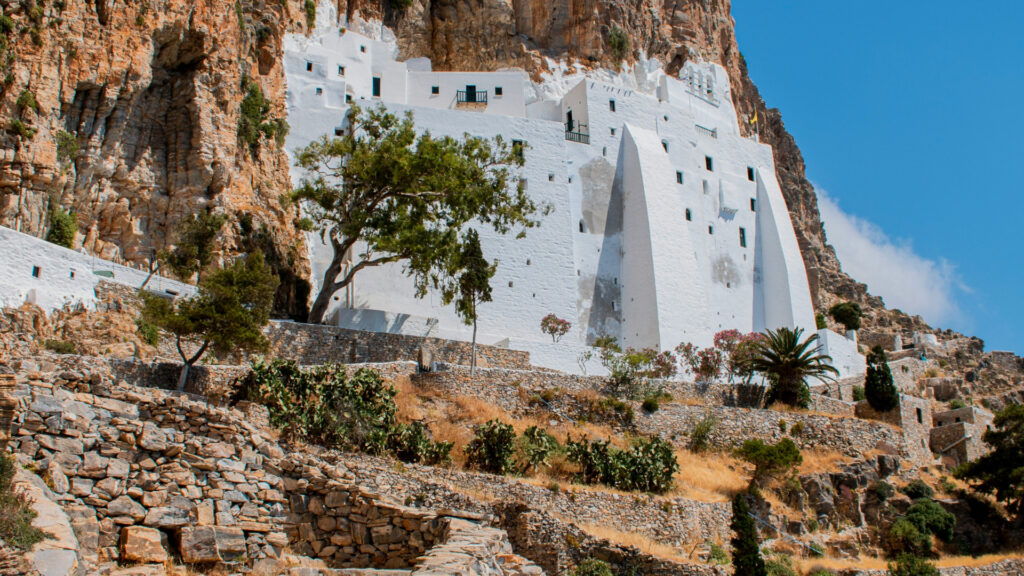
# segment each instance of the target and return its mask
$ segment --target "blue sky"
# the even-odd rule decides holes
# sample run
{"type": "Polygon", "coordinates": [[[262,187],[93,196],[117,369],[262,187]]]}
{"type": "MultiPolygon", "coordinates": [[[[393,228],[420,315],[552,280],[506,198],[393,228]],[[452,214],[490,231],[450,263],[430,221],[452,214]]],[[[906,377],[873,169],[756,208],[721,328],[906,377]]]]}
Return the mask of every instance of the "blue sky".
{"type": "Polygon", "coordinates": [[[1024,2],[1004,0],[969,3],[940,0],[902,2],[867,0],[861,2],[732,0],[738,40],[753,79],[769,107],[777,107],[803,153],[809,178],[824,195],[823,210],[827,232],[846,269],[892,306],[921,315],[933,326],[952,328],[984,339],[988,350],[1010,350],[1024,354],[1024,241],[1024,49],[1024,2]]]}

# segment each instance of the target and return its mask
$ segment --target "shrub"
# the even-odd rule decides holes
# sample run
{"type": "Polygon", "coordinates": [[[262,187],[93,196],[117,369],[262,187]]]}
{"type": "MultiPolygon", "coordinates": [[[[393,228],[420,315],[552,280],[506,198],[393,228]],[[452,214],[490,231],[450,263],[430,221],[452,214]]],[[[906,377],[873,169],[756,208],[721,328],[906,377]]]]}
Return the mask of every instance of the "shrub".
{"type": "Polygon", "coordinates": [[[388,0],[388,4],[396,11],[403,12],[407,9],[413,4],[413,0],[388,0]]]}
{"type": "Polygon", "coordinates": [[[800,576],[794,567],[791,559],[788,555],[776,553],[768,556],[765,560],[766,575],[771,576],[800,576]]]}
{"type": "Polygon", "coordinates": [[[257,153],[263,136],[273,139],[278,145],[282,145],[289,130],[287,122],[283,119],[275,119],[269,118],[272,103],[264,94],[259,84],[244,76],[241,84],[245,94],[240,106],[240,112],[237,130],[239,142],[246,146],[253,156],[257,153]]]}
{"type": "Polygon", "coordinates": [[[887,550],[892,556],[907,553],[918,555],[929,555],[932,551],[932,542],[931,538],[933,534],[944,541],[952,540],[956,518],[931,499],[923,498],[916,501],[908,510],[905,516],[897,520],[890,528],[886,540],[887,550]]]}
{"type": "Polygon", "coordinates": [[[271,424],[286,431],[290,435],[330,447],[337,447],[378,454],[385,450],[388,437],[396,423],[395,389],[384,381],[377,372],[362,367],[349,377],[343,365],[333,364],[302,368],[293,361],[276,360],[268,364],[258,360],[253,363],[252,372],[243,386],[242,397],[266,404],[269,410],[271,424]]]}
{"type": "Polygon", "coordinates": [[[739,493],[734,496],[732,502],[732,516],[730,528],[733,533],[731,541],[733,553],[734,575],[739,576],[763,576],[767,575],[765,562],[760,553],[756,526],[750,510],[746,495],[739,493]]]}
{"type": "Polygon", "coordinates": [[[752,480],[752,484],[761,484],[770,479],[781,475],[802,462],[802,456],[798,447],[790,438],[784,438],[772,446],[759,439],[751,439],[744,442],[736,451],[736,455],[740,458],[755,465],[755,470],[752,480]]]}
{"type": "Polygon", "coordinates": [[[639,400],[653,393],[660,393],[661,389],[651,382],[654,379],[672,377],[676,372],[676,356],[670,351],[659,352],[652,348],[639,350],[628,348],[623,352],[614,338],[599,338],[595,345],[599,350],[601,363],[609,371],[609,386],[614,395],[631,399],[639,400]]]}
{"type": "Polygon", "coordinates": [[[866,399],[865,389],[861,386],[853,386],[852,392],[853,400],[858,402],[866,399]]]}
{"type": "Polygon", "coordinates": [[[56,133],[57,155],[59,163],[66,164],[74,160],[79,150],[77,138],[72,134],[63,130],[61,130],[56,133]]]}
{"type": "Polygon", "coordinates": [[[39,113],[40,109],[33,92],[29,89],[25,89],[20,94],[16,102],[19,113],[23,112],[27,109],[32,109],[34,112],[39,113]]]}
{"type": "Polygon", "coordinates": [[[934,496],[934,490],[919,478],[909,483],[899,490],[910,498],[915,500],[923,498],[930,498],[934,496]]]}
{"type": "Polygon", "coordinates": [[[541,328],[542,332],[551,336],[553,342],[558,342],[571,328],[572,324],[567,320],[562,319],[551,313],[542,318],[541,323],[541,328]]]}
{"type": "Polygon", "coordinates": [[[816,328],[820,330],[821,329],[827,329],[828,325],[827,324],[826,318],[824,314],[820,312],[818,312],[815,317],[816,324],[816,328]]]}
{"type": "Polygon", "coordinates": [[[940,572],[937,567],[926,560],[917,557],[911,554],[901,554],[896,561],[888,563],[888,570],[889,576],[940,576],[940,572]]]}
{"type": "Polygon", "coordinates": [[[572,576],[613,576],[610,565],[604,561],[588,557],[581,561],[572,572],[572,576]]]}
{"type": "Polygon", "coordinates": [[[892,524],[886,537],[886,548],[890,555],[913,554],[931,554],[931,536],[920,531],[917,526],[903,517],[892,524]]]}
{"type": "Polygon", "coordinates": [[[9,545],[26,551],[30,549],[37,543],[47,538],[52,538],[51,535],[33,526],[32,522],[37,516],[36,512],[31,508],[29,499],[24,494],[16,493],[13,489],[13,481],[16,470],[17,464],[13,456],[6,453],[0,453],[0,538],[9,545]]]}
{"type": "Polygon", "coordinates": [[[548,465],[550,456],[561,448],[556,438],[546,431],[536,426],[531,426],[525,430],[521,438],[520,443],[524,471],[531,469],[535,470],[548,465]]]}
{"type": "Polygon", "coordinates": [[[829,310],[829,315],[837,322],[844,325],[847,330],[858,330],[861,325],[862,310],[858,303],[854,302],[844,302],[832,306],[829,310]]]}
{"type": "Polygon", "coordinates": [[[630,41],[626,33],[622,29],[617,26],[613,26],[609,33],[608,43],[614,62],[618,63],[625,59],[630,49],[630,41]]]}
{"type": "Polygon", "coordinates": [[[875,482],[868,487],[868,490],[876,496],[880,502],[884,502],[893,495],[895,491],[891,484],[880,479],[879,481],[875,482]]]}
{"type": "Polygon", "coordinates": [[[706,416],[698,421],[694,428],[690,433],[689,449],[694,452],[698,453],[706,451],[710,445],[710,436],[718,423],[717,419],[711,416],[706,416]]]}
{"type": "Polygon", "coordinates": [[[648,395],[643,401],[641,407],[643,411],[649,414],[656,412],[660,408],[659,403],[659,395],[648,395]]]}
{"type": "Polygon", "coordinates": [[[865,396],[870,406],[878,412],[887,412],[899,407],[899,393],[894,384],[892,375],[883,349],[879,346],[875,346],[867,356],[867,367],[865,379],[865,396]]]}
{"type": "Polygon", "coordinates": [[[140,318],[135,321],[137,329],[137,333],[141,339],[149,345],[155,347],[159,344],[159,329],[154,325],[140,318]]]}
{"type": "Polygon", "coordinates": [[[75,236],[78,230],[77,219],[77,214],[66,212],[58,206],[51,204],[49,215],[50,221],[50,227],[46,236],[46,240],[51,243],[68,248],[73,248],[74,244],[75,236]]]}
{"type": "Polygon", "coordinates": [[[801,421],[795,423],[790,429],[789,433],[791,437],[796,437],[801,436],[804,430],[804,423],[801,421]]]}
{"type": "Polygon", "coordinates": [[[731,561],[728,552],[720,545],[713,543],[710,546],[709,557],[709,561],[711,564],[722,565],[728,565],[731,561]]]}
{"type": "Polygon", "coordinates": [[[516,436],[513,427],[496,420],[491,420],[476,427],[474,431],[474,438],[465,448],[470,466],[478,468],[484,471],[502,475],[510,471],[512,467],[516,436]]]}
{"type": "Polygon", "coordinates": [[[317,7],[314,0],[305,0],[304,5],[304,10],[306,15],[306,19],[307,29],[311,30],[315,27],[316,17],[316,11],[317,7]]]}
{"type": "Polygon", "coordinates": [[[404,462],[432,465],[440,464],[450,460],[450,453],[453,443],[449,442],[437,442],[433,441],[426,427],[417,422],[410,425],[397,424],[388,436],[388,451],[404,462]]]}
{"type": "Polygon", "coordinates": [[[76,351],[76,345],[72,342],[53,339],[46,339],[44,342],[44,347],[49,350],[59,354],[74,354],[76,351]]]}
{"type": "Polygon", "coordinates": [[[15,118],[11,120],[10,126],[10,130],[16,134],[21,138],[27,140],[33,139],[37,131],[37,129],[28,126],[20,118],[15,118]]]}
{"type": "Polygon", "coordinates": [[[787,432],[787,424],[785,420],[784,419],[780,419],[778,423],[778,427],[780,432],[784,434],[787,432]]]}
{"type": "Polygon", "coordinates": [[[657,437],[637,440],[629,450],[620,450],[610,446],[609,441],[574,441],[569,437],[566,447],[569,460],[582,468],[577,479],[587,484],[602,484],[623,490],[661,493],[666,491],[672,486],[672,479],[679,466],[672,449],[671,445],[657,437]]]}
{"type": "Polygon", "coordinates": [[[956,399],[951,400],[948,405],[951,410],[965,408],[967,405],[964,400],[958,398],[954,398],[956,399]]]}
{"type": "Polygon", "coordinates": [[[617,422],[624,425],[629,425],[634,422],[635,416],[633,408],[627,403],[612,397],[605,397],[604,399],[592,401],[590,405],[590,414],[593,419],[600,420],[617,422]]]}

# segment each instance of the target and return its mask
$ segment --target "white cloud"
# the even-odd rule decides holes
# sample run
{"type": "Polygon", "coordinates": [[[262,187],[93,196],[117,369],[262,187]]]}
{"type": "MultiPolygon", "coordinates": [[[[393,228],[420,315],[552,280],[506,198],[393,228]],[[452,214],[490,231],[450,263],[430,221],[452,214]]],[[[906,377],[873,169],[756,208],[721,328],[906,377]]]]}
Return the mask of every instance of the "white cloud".
{"type": "Polygon", "coordinates": [[[870,293],[883,297],[887,307],[922,316],[930,324],[947,324],[962,320],[957,300],[958,292],[970,292],[960,281],[953,265],[945,260],[933,261],[916,254],[910,241],[905,239],[892,239],[877,225],[847,213],[823,190],[817,189],[819,208],[829,243],[834,246],[844,271],[855,279],[868,285],[870,293]]]}

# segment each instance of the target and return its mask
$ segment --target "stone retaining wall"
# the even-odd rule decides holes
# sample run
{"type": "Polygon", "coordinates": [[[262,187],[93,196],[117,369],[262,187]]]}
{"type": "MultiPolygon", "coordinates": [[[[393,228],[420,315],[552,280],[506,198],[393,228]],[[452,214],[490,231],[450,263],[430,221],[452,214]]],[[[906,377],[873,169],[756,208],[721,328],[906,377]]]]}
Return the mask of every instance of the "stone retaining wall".
{"type": "MultiPolygon", "coordinates": [[[[941,576],[1019,576],[1024,574],[1024,559],[1014,558],[998,561],[984,566],[964,567],[944,567],[939,569],[941,576]]],[[[887,576],[888,570],[848,570],[841,572],[841,576],[887,576]]]]}

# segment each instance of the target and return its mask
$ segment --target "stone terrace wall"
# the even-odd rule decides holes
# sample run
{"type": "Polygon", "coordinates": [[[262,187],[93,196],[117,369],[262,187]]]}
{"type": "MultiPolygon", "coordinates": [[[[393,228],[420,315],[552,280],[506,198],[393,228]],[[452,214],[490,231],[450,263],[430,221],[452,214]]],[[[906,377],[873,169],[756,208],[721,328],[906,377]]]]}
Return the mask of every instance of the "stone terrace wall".
{"type": "MultiPolygon", "coordinates": [[[[327,362],[350,363],[408,361],[427,361],[468,366],[471,362],[472,348],[469,342],[385,333],[368,332],[329,326],[283,322],[271,322],[266,331],[271,343],[273,355],[294,360],[301,364],[321,364],[327,362]]],[[[525,369],[530,368],[529,352],[479,345],[477,349],[477,366],[525,369]]]]}
{"type": "MultiPolygon", "coordinates": [[[[1015,558],[995,562],[984,566],[966,567],[944,567],[939,569],[941,576],[1019,576],[1024,574],[1024,559],[1015,558]]],[[[850,570],[842,572],[842,576],[887,576],[888,572],[884,570],[850,570]]]]}

